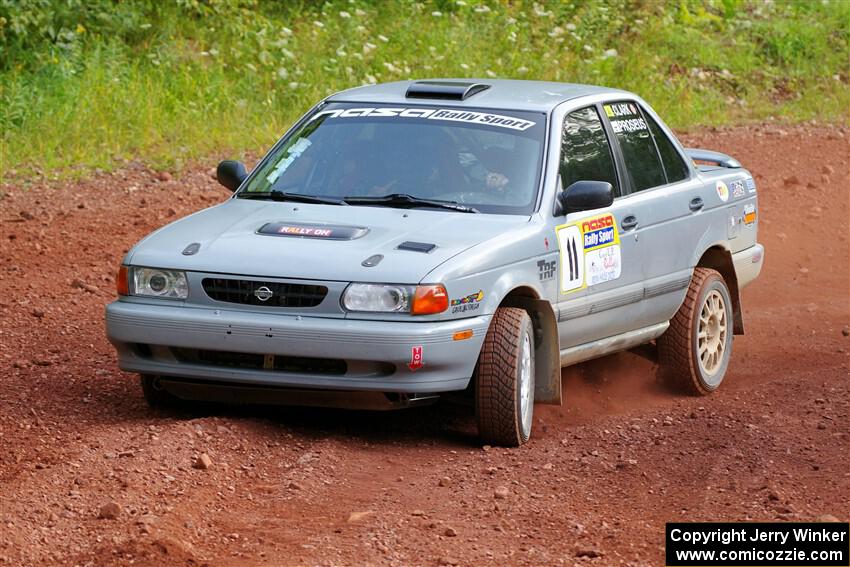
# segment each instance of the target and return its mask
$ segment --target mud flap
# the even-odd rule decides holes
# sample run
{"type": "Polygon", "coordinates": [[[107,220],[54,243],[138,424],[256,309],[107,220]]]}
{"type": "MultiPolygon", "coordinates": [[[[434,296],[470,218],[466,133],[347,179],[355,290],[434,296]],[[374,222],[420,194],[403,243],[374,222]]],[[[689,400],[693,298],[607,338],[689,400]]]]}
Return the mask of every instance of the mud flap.
{"type": "Polygon", "coordinates": [[[562,401],[561,386],[561,373],[559,336],[556,319],[550,303],[545,300],[534,299],[529,297],[513,297],[504,303],[504,306],[524,308],[531,316],[535,332],[535,403],[561,405],[562,401]]]}

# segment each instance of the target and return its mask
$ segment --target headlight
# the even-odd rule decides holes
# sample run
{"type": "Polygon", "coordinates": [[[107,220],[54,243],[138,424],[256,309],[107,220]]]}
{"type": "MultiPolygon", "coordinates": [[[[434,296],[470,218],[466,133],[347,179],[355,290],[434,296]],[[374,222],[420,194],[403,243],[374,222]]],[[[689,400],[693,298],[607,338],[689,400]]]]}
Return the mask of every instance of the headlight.
{"type": "Polygon", "coordinates": [[[410,312],[410,300],[413,294],[413,287],[409,286],[382,284],[367,284],[355,283],[348,286],[343,295],[343,306],[350,311],[383,312],[410,312]]]}
{"type": "Polygon", "coordinates": [[[370,312],[426,314],[440,313],[448,308],[448,296],[444,286],[440,284],[434,285],[414,286],[390,284],[375,284],[353,283],[348,286],[342,296],[342,303],[344,308],[349,311],[370,312]]]}
{"type": "Polygon", "coordinates": [[[152,268],[131,267],[133,285],[131,295],[175,299],[186,299],[188,295],[188,286],[185,272],[152,268]]]}

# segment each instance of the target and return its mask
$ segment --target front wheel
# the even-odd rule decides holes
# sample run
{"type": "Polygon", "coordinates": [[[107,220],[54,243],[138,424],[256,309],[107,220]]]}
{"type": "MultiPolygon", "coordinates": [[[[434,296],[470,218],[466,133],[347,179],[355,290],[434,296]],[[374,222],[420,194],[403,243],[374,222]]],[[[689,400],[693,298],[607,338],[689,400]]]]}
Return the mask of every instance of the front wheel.
{"type": "Polygon", "coordinates": [[[683,304],[670,322],[669,328],[658,340],[658,351],[661,370],[667,381],[677,388],[693,395],[707,395],[719,387],[725,376],[731,355],[733,337],[732,322],[732,303],[730,293],[722,276],[715,270],[696,267],[683,304]]]}
{"type": "Polygon", "coordinates": [[[532,426],[535,366],[534,362],[534,334],[531,319],[525,310],[517,308],[498,308],[486,335],[476,369],[475,398],[476,416],[479,434],[483,441],[502,446],[520,446],[529,439],[532,426]]]}

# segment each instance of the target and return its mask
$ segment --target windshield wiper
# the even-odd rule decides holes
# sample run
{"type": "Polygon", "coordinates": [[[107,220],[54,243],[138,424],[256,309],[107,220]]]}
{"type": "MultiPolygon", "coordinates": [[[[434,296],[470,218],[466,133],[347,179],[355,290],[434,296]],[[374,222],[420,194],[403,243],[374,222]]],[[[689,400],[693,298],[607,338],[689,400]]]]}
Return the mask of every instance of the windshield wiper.
{"type": "Polygon", "coordinates": [[[314,204],[348,205],[348,203],[341,199],[285,192],[278,190],[273,190],[266,192],[241,192],[237,197],[248,199],[265,199],[277,201],[287,201],[314,204]]]}
{"type": "Polygon", "coordinates": [[[359,204],[370,205],[381,205],[402,208],[429,207],[446,209],[468,213],[480,213],[477,209],[451,201],[447,201],[433,200],[415,197],[411,195],[402,193],[396,193],[383,196],[375,197],[346,197],[342,200],[348,204],[355,205],[359,204]]]}

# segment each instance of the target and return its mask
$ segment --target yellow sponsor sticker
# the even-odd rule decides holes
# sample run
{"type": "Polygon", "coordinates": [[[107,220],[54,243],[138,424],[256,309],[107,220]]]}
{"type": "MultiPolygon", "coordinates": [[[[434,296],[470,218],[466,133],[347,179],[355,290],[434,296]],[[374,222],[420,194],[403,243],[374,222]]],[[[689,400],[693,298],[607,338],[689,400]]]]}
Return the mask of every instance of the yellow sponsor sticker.
{"type": "Polygon", "coordinates": [[[619,236],[614,215],[607,213],[582,219],[556,227],[556,234],[560,250],[561,266],[560,290],[562,294],[572,293],[593,285],[599,284],[619,278],[621,274],[621,253],[619,236]]]}

